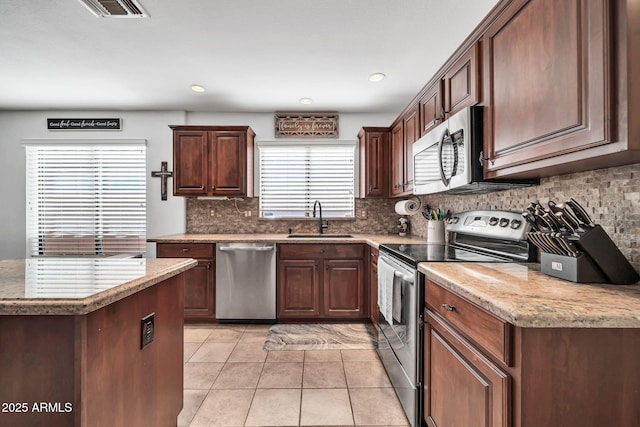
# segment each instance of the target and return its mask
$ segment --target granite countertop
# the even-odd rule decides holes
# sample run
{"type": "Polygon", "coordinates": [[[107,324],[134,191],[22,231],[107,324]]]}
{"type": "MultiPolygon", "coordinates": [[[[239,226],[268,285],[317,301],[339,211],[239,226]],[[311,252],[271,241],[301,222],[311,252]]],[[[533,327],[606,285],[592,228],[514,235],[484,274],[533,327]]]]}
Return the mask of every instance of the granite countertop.
{"type": "Polygon", "coordinates": [[[332,233],[326,233],[326,237],[306,237],[289,238],[287,234],[177,234],[148,239],[149,242],[172,243],[206,243],[229,242],[249,242],[266,243],[270,242],[281,243],[365,243],[375,248],[382,244],[421,243],[426,243],[424,238],[413,236],[401,237],[397,235],[384,235],[350,234],[354,237],[330,237],[332,233]]]}
{"type": "Polygon", "coordinates": [[[92,312],[172,277],[197,265],[194,259],[174,259],[170,258],[156,259],[132,258],[82,258],[62,257],[60,258],[32,258],[24,260],[0,260],[0,315],[82,315],[92,312]]]}
{"type": "Polygon", "coordinates": [[[429,279],[484,308],[498,317],[516,326],[538,328],[640,328],[640,285],[614,285],[575,283],[551,277],[540,272],[540,264],[494,263],[419,263],[419,270],[429,279]]]}

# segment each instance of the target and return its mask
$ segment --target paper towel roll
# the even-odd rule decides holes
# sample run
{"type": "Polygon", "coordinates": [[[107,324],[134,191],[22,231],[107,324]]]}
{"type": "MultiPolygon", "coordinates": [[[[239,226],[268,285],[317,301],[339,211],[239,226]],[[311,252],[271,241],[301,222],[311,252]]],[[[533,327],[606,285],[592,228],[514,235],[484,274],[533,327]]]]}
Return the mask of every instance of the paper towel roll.
{"type": "Polygon", "coordinates": [[[420,203],[414,200],[403,200],[405,201],[400,201],[395,204],[395,210],[397,214],[402,215],[413,215],[417,214],[420,210],[420,203]]]}

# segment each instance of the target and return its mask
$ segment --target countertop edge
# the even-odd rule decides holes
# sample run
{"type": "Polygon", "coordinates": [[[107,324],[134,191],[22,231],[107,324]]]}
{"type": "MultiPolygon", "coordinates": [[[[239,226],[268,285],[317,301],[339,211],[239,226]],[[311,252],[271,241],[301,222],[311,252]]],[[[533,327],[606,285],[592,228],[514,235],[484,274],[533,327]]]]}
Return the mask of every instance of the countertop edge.
{"type": "MultiPolygon", "coordinates": [[[[486,310],[504,321],[508,322],[517,327],[528,328],[596,328],[610,329],[640,328],[640,312],[612,307],[610,311],[605,314],[601,313],[588,313],[588,309],[575,304],[576,310],[554,306],[553,300],[546,300],[543,293],[538,294],[536,298],[527,298],[526,303],[507,296],[491,292],[489,284],[490,276],[486,278],[487,288],[482,289],[464,278],[471,277],[462,275],[460,279],[456,279],[437,271],[438,264],[420,263],[417,268],[427,278],[486,310]]],[[[534,283],[545,281],[559,287],[564,287],[568,289],[583,290],[591,289],[615,292],[610,290],[617,288],[621,290],[620,298],[625,298],[623,288],[615,285],[602,286],[595,284],[578,284],[549,277],[540,272],[537,264],[517,264],[527,270],[527,278],[534,283]]],[[[459,263],[458,266],[468,272],[478,268],[484,263],[459,263]]],[[[494,263],[493,267],[502,265],[506,268],[515,264],[494,263]]],[[[479,275],[474,276],[474,280],[479,280],[479,275]]]]}
{"type": "Polygon", "coordinates": [[[165,267],[137,279],[132,280],[110,289],[82,299],[50,299],[0,300],[0,315],[84,315],[98,310],[112,303],[116,302],[168,279],[196,266],[198,261],[189,258],[162,259],[171,260],[176,263],[165,267]]]}

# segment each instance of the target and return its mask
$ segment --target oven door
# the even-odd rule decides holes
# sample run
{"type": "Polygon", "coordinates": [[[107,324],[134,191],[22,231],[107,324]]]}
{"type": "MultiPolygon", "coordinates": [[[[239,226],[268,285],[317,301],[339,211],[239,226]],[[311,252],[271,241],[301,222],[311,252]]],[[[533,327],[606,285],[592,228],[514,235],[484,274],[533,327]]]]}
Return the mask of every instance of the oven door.
{"type": "Polygon", "coordinates": [[[419,309],[420,296],[417,271],[402,265],[394,259],[381,253],[378,261],[379,319],[380,328],[394,353],[413,386],[419,383],[418,359],[419,355],[419,329],[421,313],[419,309]]]}

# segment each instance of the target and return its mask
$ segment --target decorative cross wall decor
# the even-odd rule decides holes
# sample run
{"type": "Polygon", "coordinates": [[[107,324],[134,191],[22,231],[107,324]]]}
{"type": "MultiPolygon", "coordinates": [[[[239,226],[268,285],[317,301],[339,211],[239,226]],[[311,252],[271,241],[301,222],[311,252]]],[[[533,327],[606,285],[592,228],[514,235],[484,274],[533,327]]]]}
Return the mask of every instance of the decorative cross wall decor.
{"type": "Polygon", "coordinates": [[[151,177],[157,177],[161,178],[161,200],[166,201],[167,199],[167,178],[172,177],[174,172],[167,170],[167,162],[162,160],[161,165],[161,171],[151,171],[151,177]]]}

